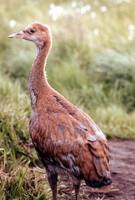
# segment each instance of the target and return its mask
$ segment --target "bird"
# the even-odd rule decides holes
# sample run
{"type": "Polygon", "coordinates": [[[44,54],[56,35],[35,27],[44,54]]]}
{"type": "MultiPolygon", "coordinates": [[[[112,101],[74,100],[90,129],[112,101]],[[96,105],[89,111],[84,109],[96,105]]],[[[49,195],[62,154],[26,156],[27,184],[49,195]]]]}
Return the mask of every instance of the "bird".
{"type": "Polygon", "coordinates": [[[29,132],[34,146],[37,152],[39,158],[45,167],[48,180],[52,193],[52,199],[57,200],[57,188],[58,176],[61,175],[67,174],[72,181],[75,193],[76,200],[79,200],[79,193],[81,182],[83,179],[87,185],[94,188],[98,188],[104,186],[111,185],[112,181],[109,165],[109,146],[105,135],[92,119],[92,118],[74,105],[62,95],[50,86],[45,73],[47,60],[52,47],[52,35],[50,27],[48,25],[37,22],[33,22],[20,31],[9,35],[9,38],[14,38],[27,40],[33,42],[36,47],[36,56],[33,63],[28,85],[32,111],[29,126],[29,132]]]}

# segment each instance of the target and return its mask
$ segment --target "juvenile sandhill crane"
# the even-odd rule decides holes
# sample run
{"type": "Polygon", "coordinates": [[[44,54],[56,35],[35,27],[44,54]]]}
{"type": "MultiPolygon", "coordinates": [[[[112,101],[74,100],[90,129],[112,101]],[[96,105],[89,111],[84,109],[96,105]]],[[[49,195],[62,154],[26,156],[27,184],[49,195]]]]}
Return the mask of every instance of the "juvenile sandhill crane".
{"type": "Polygon", "coordinates": [[[43,25],[39,23],[33,23],[20,32],[12,34],[8,37],[28,40],[35,43],[37,50],[37,54],[32,66],[32,70],[29,81],[29,90],[32,108],[32,114],[29,126],[29,130],[34,146],[40,159],[45,166],[49,183],[52,190],[52,194],[53,200],[57,200],[57,180],[59,174],[67,173],[71,177],[75,191],[76,200],[79,200],[79,191],[81,180],[85,180],[86,184],[91,187],[99,187],[111,184],[111,180],[109,168],[108,150],[108,146],[106,138],[102,132],[90,117],[76,107],[49,85],[44,70],[52,44],[52,39],[50,30],[47,25],[43,25]]]}

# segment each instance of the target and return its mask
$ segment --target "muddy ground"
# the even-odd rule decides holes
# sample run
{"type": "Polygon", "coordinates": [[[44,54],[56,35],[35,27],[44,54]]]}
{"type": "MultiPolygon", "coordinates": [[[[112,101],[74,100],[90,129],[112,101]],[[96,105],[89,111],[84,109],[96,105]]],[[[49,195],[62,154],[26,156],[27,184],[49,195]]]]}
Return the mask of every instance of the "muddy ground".
{"type": "MultiPolygon", "coordinates": [[[[112,140],[111,142],[110,140],[110,145],[111,157],[110,164],[112,175],[113,183],[112,188],[100,189],[100,191],[95,190],[91,189],[85,185],[86,184],[82,182],[80,192],[80,199],[83,200],[89,200],[87,199],[94,200],[135,200],[135,141],[128,141],[112,140]]],[[[61,200],[71,200],[75,199],[73,190],[72,185],[67,177],[65,177],[59,182],[58,191],[58,199],[61,200]]]]}

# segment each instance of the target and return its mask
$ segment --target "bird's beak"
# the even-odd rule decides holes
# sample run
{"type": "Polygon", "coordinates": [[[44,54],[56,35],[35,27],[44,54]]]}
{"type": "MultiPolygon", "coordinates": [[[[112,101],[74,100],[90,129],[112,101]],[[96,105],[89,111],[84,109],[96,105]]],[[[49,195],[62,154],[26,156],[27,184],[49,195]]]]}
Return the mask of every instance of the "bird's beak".
{"type": "Polygon", "coordinates": [[[23,39],[24,37],[24,32],[22,31],[15,33],[9,35],[8,38],[12,38],[23,39]]]}

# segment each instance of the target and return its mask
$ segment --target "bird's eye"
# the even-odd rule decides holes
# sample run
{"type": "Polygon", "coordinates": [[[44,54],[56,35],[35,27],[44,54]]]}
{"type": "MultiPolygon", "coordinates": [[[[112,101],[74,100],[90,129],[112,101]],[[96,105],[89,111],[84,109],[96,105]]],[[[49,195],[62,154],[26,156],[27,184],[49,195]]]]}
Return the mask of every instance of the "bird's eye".
{"type": "Polygon", "coordinates": [[[30,28],[29,33],[31,33],[31,34],[36,32],[36,30],[35,29],[31,29],[30,28]]]}

